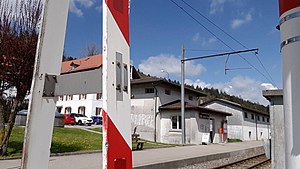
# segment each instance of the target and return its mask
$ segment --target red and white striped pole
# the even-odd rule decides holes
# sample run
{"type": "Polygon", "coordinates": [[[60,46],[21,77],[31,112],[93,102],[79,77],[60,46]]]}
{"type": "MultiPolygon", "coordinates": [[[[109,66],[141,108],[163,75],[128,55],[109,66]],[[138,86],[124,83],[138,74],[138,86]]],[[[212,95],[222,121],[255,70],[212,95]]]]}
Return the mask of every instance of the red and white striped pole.
{"type": "Polygon", "coordinates": [[[130,94],[130,59],[129,52],[130,48],[129,43],[129,0],[103,0],[103,169],[132,169],[131,131],[130,109],[131,107],[130,94]]]}
{"type": "MultiPolygon", "coordinates": [[[[299,74],[300,70],[300,0],[279,0],[280,8],[280,23],[279,23],[281,38],[281,51],[282,55],[283,75],[284,102],[285,124],[285,139],[286,137],[285,146],[285,168],[292,169],[300,169],[300,143],[299,145],[300,137],[300,106],[299,102],[300,98],[300,78],[299,74]]],[[[280,145],[274,145],[277,146],[282,146],[280,145]]]]}

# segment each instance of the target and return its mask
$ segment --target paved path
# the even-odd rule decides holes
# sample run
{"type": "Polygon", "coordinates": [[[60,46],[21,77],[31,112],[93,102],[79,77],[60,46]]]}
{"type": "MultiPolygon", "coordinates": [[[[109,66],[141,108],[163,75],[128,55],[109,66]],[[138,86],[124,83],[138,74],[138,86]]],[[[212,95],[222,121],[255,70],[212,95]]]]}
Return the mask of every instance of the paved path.
{"type": "MultiPolygon", "coordinates": [[[[192,146],[176,147],[165,148],[153,149],[147,149],[140,151],[133,151],[133,166],[136,167],[146,165],[159,163],[185,159],[202,156],[234,151],[252,148],[262,146],[263,143],[260,141],[252,141],[250,142],[233,143],[225,144],[201,145],[192,146]]],[[[95,153],[93,154],[86,154],[66,156],[54,157],[50,157],[49,169],[102,169],[102,153],[95,153]]],[[[16,160],[0,160],[0,169],[18,169],[20,166],[20,159],[16,160]]]]}

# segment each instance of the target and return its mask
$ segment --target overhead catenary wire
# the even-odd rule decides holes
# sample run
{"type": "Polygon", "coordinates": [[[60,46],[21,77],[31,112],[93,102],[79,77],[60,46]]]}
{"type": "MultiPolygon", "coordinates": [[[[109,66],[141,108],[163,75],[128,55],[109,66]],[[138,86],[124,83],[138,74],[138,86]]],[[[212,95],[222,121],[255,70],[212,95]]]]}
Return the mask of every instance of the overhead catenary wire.
{"type": "MultiPolygon", "coordinates": [[[[228,33],[223,29],[208,18],[199,11],[192,6],[184,0],[181,0],[181,1],[197,13],[206,20],[217,28],[222,32],[225,34],[237,43],[241,45],[243,47],[247,49],[249,48],[238,40],[228,33]]],[[[257,54],[255,55],[257,60],[258,60],[260,64],[271,80],[274,85],[275,83],[272,77],[269,72],[264,65],[261,60],[257,55],[257,54]]]]}
{"type": "MultiPolygon", "coordinates": [[[[207,31],[220,41],[221,43],[230,49],[230,50],[235,51],[234,49],[227,44],[220,38],[214,33],[210,30],[197,19],[193,16],[186,10],[181,6],[173,0],[169,0],[185,13],[190,17],[197,23],[201,26],[207,31]]],[[[272,83],[272,80],[271,80],[258,69],[250,62],[245,58],[239,54],[236,54],[241,58],[247,63],[261,75],[268,81],[272,83]]],[[[244,48],[245,46],[241,44],[244,48]]],[[[232,35],[231,37],[233,38],[232,35]]]]}
{"type": "Polygon", "coordinates": [[[185,51],[198,52],[211,52],[212,51],[217,52],[215,51],[223,52],[221,51],[225,52],[228,52],[228,50],[208,50],[194,49],[185,49],[185,51]]]}

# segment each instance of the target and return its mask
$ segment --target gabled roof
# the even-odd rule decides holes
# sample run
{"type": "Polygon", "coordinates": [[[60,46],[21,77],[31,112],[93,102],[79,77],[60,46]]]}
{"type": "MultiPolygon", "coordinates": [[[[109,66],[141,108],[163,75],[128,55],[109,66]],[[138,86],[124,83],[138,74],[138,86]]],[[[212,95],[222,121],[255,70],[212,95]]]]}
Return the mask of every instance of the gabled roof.
{"type": "MultiPolygon", "coordinates": [[[[131,81],[131,85],[136,85],[145,84],[149,83],[147,84],[152,84],[156,85],[161,84],[172,86],[179,89],[180,91],[181,85],[179,84],[177,84],[166,80],[161,78],[153,77],[145,77],[147,78],[133,79],[131,81]]],[[[185,90],[189,92],[191,92],[195,94],[199,97],[203,97],[207,96],[207,95],[197,90],[187,87],[185,87],[185,90]]]]}
{"type": "MultiPolygon", "coordinates": [[[[217,110],[211,109],[212,108],[208,108],[201,106],[195,106],[190,104],[186,102],[185,103],[185,109],[196,110],[206,113],[210,113],[221,114],[228,116],[229,116],[233,115],[230,113],[217,110]]],[[[181,100],[177,100],[166,104],[159,107],[160,110],[180,110],[181,108],[181,100]]]]}
{"type": "Polygon", "coordinates": [[[202,106],[206,106],[210,104],[215,102],[219,102],[233,106],[241,109],[247,111],[253,112],[258,114],[267,115],[268,117],[269,113],[268,112],[264,112],[251,109],[243,106],[237,103],[223,99],[215,98],[203,103],[203,104],[200,105],[202,106]]]}
{"type": "Polygon", "coordinates": [[[81,58],[74,60],[63,62],[62,61],[61,70],[61,74],[65,74],[70,73],[86,70],[94,69],[98,68],[102,66],[102,55],[100,54],[98,55],[90,56],[85,58],[81,58]]]}

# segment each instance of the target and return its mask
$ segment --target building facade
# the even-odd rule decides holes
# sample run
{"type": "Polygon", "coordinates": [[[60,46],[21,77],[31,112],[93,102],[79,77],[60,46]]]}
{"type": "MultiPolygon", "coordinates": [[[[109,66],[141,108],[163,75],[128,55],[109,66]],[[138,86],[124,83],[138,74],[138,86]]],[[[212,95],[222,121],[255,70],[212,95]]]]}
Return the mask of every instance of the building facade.
{"type": "MultiPolygon", "coordinates": [[[[181,143],[181,113],[180,100],[177,100],[181,97],[180,85],[168,81],[163,79],[152,77],[147,77],[149,78],[133,79],[131,82],[132,99],[131,100],[131,115],[132,131],[135,127],[137,132],[143,139],[166,143],[173,143],[177,144],[181,143]]],[[[226,115],[231,115],[229,113],[213,110],[199,106],[200,98],[207,96],[204,94],[191,88],[185,88],[185,96],[186,108],[185,112],[186,130],[186,144],[201,144],[203,133],[210,133],[212,130],[213,136],[211,140],[216,143],[223,142],[227,139],[222,133],[220,136],[217,130],[221,128],[222,120],[225,125],[226,123],[226,115]]]]}
{"type": "Polygon", "coordinates": [[[270,123],[269,114],[249,109],[244,107],[239,104],[227,100],[221,99],[214,99],[209,101],[202,104],[203,106],[216,110],[224,111],[232,114],[232,116],[228,116],[227,118],[228,130],[228,138],[235,139],[239,139],[243,141],[258,140],[266,139],[270,138],[270,123]]]}
{"type": "Polygon", "coordinates": [[[56,106],[57,112],[64,114],[76,113],[85,115],[89,117],[94,116],[102,116],[102,93],[97,93],[99,94],[89,94],[75,95],[59,96],[58,99],[56,106]]]}

